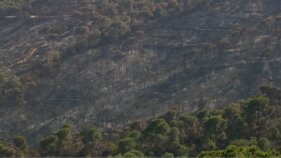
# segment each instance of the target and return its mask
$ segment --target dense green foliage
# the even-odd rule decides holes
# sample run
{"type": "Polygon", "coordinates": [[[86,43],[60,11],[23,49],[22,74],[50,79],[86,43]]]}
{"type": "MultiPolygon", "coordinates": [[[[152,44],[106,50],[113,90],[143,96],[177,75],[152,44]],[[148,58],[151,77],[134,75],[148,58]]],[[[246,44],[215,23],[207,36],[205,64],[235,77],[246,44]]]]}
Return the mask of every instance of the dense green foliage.
{"type": "Polygon", "coordinates": [[[257,147],[255,146],[243,147],[239,147],[231,145],[232,146],[228,146],[225,150],[211,151],[205,151],[201,153],[200,153],[198,157],[273,157],[277,155],[279,154],[275,151],[269,151],[271,150],[265,151],[267,152],[261,150],[257,147]]]}
{"type": "MultiPolygon", "coordinates": [[[[176,15],[188,10],[193,5],[199,1],[197,0],[186,1],[184,0],[144,0],[140,1],[134,0],[103,0],[95,4],[95,7],[90,8],[82,13],[76,12],[74,16],[85,19],[90,18],[97,22],[93,24],[94,31],[90,31],[89,27],[85,25],[80,27],[75,30],[80,36],[75,45],[74,48],[70,48],[66,55],[73,53],[79,52],[84,49],[90,48],[94,48],[101,45],[105,43],[114,43],[119,42],[126,38],[123,37],[130,37],[132,41],[136,37],[140,38],[144,36],[144,31],[149,25],[157,21],[160,21],[168,17],[176,15]]],[[[49,30],[48,34],[52,34],[53,35],[52,39],[60,34],[56,31],[49,30]]]]}
{"type": "Polygon", "coordinates": [[[206,110],[202,110],[194,114],[180,116],[177,110],[172,110],[166,114],[156,119],[146,122],[136,122],[131,124],[129,128],[121,129],[105,130],[102,132],[94,128],[84,130],[79,133],[73,133],[70,126],[66,125],[52,134],[41,139],[39,145],[33,148],[28,146],[24,137],[18,136],[14,139],[14,143],[0,142],[0,156],[105,156],[128,157],[159,156],[168,157],[180,156],[219,157],[265,157],[280,156],[281,144],[281,136],[280,132],[281,128],[281,94],[280,90],[266,86],[261,87],[262,95],[238,102],[238,103],[229,105],[222,109],[206,110]]]}

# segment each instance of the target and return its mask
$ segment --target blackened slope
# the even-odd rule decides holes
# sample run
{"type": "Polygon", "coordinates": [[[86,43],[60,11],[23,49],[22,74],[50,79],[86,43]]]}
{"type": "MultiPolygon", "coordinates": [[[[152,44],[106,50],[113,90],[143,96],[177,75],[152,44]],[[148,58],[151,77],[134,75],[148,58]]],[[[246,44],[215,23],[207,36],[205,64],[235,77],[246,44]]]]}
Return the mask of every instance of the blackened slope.
{"type": "MultiPolygon", "coordinates": [[[[278,51],[280,47],[280,4],[276,1],[263,0],[251,1],[240,0],[236,1],[228,0],[224,1],[214,0],[188,1],[194,5],[173,16],[167,17],[147,26],[138,27],[139,30],[112,42],[107,39],[97,46],[83,44],[84,34],[74,31],[86,25],[90,30],[89,34],[96,30],[95,20],[88,12],[95,4],[76,3],[67,0],[58,2],[46,1],[37,1],[34,6],[33,14],[38,15],[38,18],[18,18],[18,20],[5,19],[5,25],[0,26],[7,31],[1,31],[3,46],[0,53],[2,66],[10,65],[23,59],[36,47],[38,51],[26,62],[13,68],[17,74],[22,75],[30,74],[35,76],[37,86],[27,96],[27,106],[15,107],[2,118],[1,122],[15,123],[17,130],[8,125],[2,127],[8,131],[14,131],[37,135],[65,123],[70,123],[82,127],[96,123],[102,126],[106,124],[118,125],[128,121],[154,116],[164,112],[172,106],[179,106],[186,111],[195,110],[204,106],[211,107],[215,105],[220,106],[230,102],[239,100],[247,96],[256,94],[259,86],[264,83],[273,82],[276,86],[280,86],[280,55],[278,51]],[[59,50],[67,54],[51,71],[44,71],[38,68],[49,50],[59,50]],[[82,41],[81,45],[77,48],[74,41],[82,41]],[[54,40],[52,34],[58,34],[54,40]],[[7,26],[13,26],[10,31],[7,26]],[[29,126],[21,126],[25,123],[29,126]],[[35,72],[39,70],[39,75],[35,72]]],[[[92,37],[91,42],[96,39],[92,37]]]]}

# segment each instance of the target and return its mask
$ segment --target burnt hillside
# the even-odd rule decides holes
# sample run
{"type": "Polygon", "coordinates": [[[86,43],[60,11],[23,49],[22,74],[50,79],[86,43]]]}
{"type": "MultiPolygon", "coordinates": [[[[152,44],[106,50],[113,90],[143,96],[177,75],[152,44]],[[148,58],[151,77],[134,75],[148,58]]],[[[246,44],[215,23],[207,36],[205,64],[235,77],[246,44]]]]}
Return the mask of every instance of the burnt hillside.
{"type": "Polygon", "coordinates": [[[157,116],[165,112],[170,108],[179,108],[185,112],[195,111],[199,109],[220,106],[257,94],[261,84],[270,83],[277,87],[281,87],[281,57],[280,50],[281,2],[273,0],[223,0],[208,0],[130,1],[114,0],[110,1],[70,0],[34,0],[1,11],[0,28],[0,62],[2,80],[8,82],[10,86],[4,88],[1,100],[1,133],[3,137],[9,137],[15,133],[37,136],[46,133],[62,124],[73,124],[78,127],[85,127],[95,124],[102,126],[118,126],[134,120],[157,116]]]}

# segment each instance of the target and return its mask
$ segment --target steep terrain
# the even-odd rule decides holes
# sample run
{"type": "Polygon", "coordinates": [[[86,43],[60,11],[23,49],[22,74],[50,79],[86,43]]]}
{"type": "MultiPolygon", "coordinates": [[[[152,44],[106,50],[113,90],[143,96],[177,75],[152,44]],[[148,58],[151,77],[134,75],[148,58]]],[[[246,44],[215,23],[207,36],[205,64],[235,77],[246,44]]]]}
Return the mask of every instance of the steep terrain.
{"type": "Polygon", "coordinates": [[[208,110],[204,109],[192,114],[184,114],[176,109],[172,109],[163,115],[153,119],[145,121],[145,120],[135,122],[123,128],[104,129],[102,131],[94,126],[88,129],[73,131],[72,125],[64,125],[60,128],[39,139],[38,144],[31,145],[26,141],[30,139],[23,136],[17,136],[11,141],[0,141],[0,156],[7,157],[244,157],[280,157],[281,145],[281,114],[281,90],[268,86],[261,86],[261,95],[236,102],[222,108],[216,108],[208,110]]]}
{"type": "Polygon", "coordinates": [[[12,102],[4,102],[1,106],[1,135],[6,138],[18,133],[35,136],[47,133],[52,129],[66,123],[72,124],[78,127],[84,127],[96,124],[109,127],[124,124],[129,121],[152,117],[163,113],[172,107],[176,107],[185,112],[194,111],[198,109],[219,106],[257,94],[259,86],[269,82],[277,87],[281,87],[281,56],[280,52],[281,10],[281,2],[272,0],[223,0],[202,0],[176,1],[164,1],[154,2],[153,13],[142,12],[143,6],[142,2],[135,2],[133,6],[127,7],[125,1],[117,0],[113,1],[67,0],[35,0],[31,1],[17,9],[1,11],[0,28],[0,65],[3,72],[15,75],[15,80],[23,84],[22,101],[12,102]],[[160,10],[162,6],[170,6],[170,10],[160,10]]]}

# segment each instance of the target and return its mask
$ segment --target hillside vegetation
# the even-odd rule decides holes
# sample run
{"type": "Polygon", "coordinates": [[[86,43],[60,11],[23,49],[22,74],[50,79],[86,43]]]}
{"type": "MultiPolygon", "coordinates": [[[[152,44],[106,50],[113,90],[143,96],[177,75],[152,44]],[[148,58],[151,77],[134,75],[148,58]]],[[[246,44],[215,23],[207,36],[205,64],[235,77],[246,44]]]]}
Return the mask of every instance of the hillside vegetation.
{"type": "MultiPolygon", "coordinates": [[[[193,113],[203,109],[214,109],[259,94],[259,86],[265,83],[270,83],[276,87],[281,88],[281,58],[280,53],[281,45],[281,12],[280,7],[281,1],[265,0],[132,0],[44,0],[27,1],[5,0],[0,2],[6,8],[18,8],[1,10],[0,41],[0,106],[1,110],[0,125],[1,138],[11,140],[17,134],[27,135],[29,142],[33,142],[50,133],[64,124],[71,124],[74,129],[82,129],[93,126],[99,129],[110,128],[118,128],[139,120],[150,119],[164,114],[171,108],[179,109],[182,114],[193,113]]],[[[190,144],[183,143],[185,147],[192,148],[190,144]]],[[[196,147],[198,154],[203,148],[196,147]]],[[[148,151],[137,148],[147,155],[148,151]]],[[[225,149],[226,145],[217,149],[225,149]]]]}
{"type": "Polygon", "coordinates": [[[27,4],[29,4],[35,0],[1,0],[0,5],[0,11],[4,11],[10,9],[19,9],[23,6],[27,4]]]}
{"type": "Polygon", "coordinates": [[[146,156],[153,157],[192,157],[196,156],[201,157],[274,157],[280,156],[281,144],[281,119],[280,115],[281,111],[281,90],[268,86],[261,87],[262,95],[231,104],[222,109],[216,109],[210,110],[204,109],[193,114],[188,115],[180,113],[177,109],[173,109],[161,117],[147,121],[140,121],[132,123],[128,128],[112,129],[107,129],[100,131],[95,128],[91,128],[83,130],[78,133],[73,131],[71,126],[66,125],[49,135],[41,139],[39,144],[33,147],[28,145],[25,137],[17,136],[12,143],[5,142],[1,142],[0,147],[0,156],[42,156],[46,157],[51,156],[61,157],[68,156],[74,157],[78,156],[99,157],[142,157],[146,156]]]}

